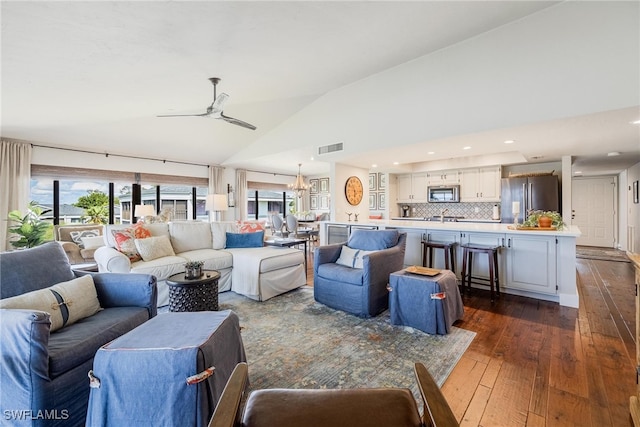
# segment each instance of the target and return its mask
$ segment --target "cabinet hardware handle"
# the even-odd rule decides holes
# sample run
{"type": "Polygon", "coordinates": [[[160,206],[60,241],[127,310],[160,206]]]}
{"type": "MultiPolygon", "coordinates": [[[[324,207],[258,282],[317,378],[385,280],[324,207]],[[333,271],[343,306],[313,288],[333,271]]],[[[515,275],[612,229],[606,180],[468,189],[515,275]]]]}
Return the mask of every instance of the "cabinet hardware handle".
{"type": "Polygon", "coordinates": [[[511,238],[509,238],[508,241],[508,248],[511,248],[511,238]]]}

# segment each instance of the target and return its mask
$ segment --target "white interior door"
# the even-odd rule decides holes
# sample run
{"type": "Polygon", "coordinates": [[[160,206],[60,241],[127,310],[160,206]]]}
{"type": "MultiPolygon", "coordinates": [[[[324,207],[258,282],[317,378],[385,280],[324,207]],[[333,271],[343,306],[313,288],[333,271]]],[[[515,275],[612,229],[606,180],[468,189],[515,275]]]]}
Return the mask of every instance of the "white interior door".
{"type": "Polygon", "coordinates": [[[577,245],[607,247],[615,247],[614,233],[615,209],[615,201],[614,197],[616,184],[615,177],[594,177],[592,178],[573,178],[572,183],[572,200],[573,216],[572,223],[580,228],[582,235],[577,238],[577,245]]]}

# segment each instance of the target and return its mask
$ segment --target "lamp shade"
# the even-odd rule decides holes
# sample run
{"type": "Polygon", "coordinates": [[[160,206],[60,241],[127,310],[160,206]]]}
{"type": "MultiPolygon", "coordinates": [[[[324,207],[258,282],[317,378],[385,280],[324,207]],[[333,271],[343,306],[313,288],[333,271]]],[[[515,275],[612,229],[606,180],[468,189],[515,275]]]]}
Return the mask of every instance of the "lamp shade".
{"type": "Polygon", "coordinates": [[[225,211],[228,209],[227,198],[227,194],[211,194],[207,196],[205,209],[208,211],[212,211],[216,212],[225,211]]]}
{"type": "Polygon", "coordinates": [[[151,216],[155,216],[156,214],[155,209],[153,205],[135,205],[134,216],[139,217],[151,216]]]}

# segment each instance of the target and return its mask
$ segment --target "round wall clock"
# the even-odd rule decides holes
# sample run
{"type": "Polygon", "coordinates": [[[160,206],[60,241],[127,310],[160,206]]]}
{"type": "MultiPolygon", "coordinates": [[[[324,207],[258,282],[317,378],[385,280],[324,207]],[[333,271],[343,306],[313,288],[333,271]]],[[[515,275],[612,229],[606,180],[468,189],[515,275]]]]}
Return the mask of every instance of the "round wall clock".
{"type": "Polygon", "coordinates": [[[345,195],[347,200],[349,204],[354,206],[359,204],[362,200],[363,196],[363,186],[361,181],[357,176],[352,176],[347,179],[345,186],[345,195]]]}

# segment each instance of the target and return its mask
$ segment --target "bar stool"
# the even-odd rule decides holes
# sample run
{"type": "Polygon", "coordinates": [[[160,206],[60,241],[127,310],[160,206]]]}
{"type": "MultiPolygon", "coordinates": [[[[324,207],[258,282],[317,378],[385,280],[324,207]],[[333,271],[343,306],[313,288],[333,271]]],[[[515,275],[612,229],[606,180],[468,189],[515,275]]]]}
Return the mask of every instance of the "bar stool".
{"type": "Polygon", "coordinates": [[[461,277],[462,275],[462,288],[464,293],[466,283],[471,290],[471,283],[482,284],[487,281],[489,282],[491,295],[489,300],[494,301],[494,283],[495,285],[495,291],[498,297],[500,296],[499,281],[498,252],[501,246],[474,244],[469,243],[460,245],[463,249],[463,259],[461,277]],[[488,259],[489,279],[472,276],[473,260],[473,253],[484,253],[488,255],[488,259]]]}
{"type": "Polygon", "coordinates": [[[445,269],[450,270],[455,272],[455,250],[456,242],[451,242],[433,241],[430,240],[426,241],[422,241],[423,249],[422,265],[425,267],[432,267],[433,261],[433,249],[443,249],[444,251],[445,269]],[[428,265],[426,264],[428,259],[428,265]]]}

